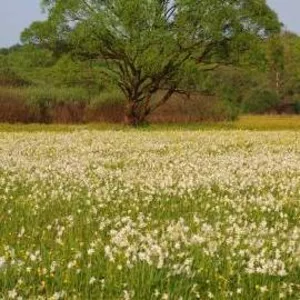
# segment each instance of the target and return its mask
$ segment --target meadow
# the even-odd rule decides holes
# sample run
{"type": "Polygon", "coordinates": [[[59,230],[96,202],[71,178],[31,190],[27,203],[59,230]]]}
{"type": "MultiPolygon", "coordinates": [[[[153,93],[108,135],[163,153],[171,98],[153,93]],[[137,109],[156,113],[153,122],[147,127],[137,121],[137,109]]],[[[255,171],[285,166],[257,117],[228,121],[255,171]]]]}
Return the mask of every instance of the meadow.
{"type": "Polygon", "coordinates": [[[125,299],[175,299],[300,299],[300,179],[300,142],[299,119],[289,118],[290,122],[258,117],[251,122],[248,116],[237,123],[223,124],[214,128],[190,126],[184,129],[174,126],[140,130],[118,127],[111,129],[107,126],[25,126],[0,125],[0,299],[125,299]]]}

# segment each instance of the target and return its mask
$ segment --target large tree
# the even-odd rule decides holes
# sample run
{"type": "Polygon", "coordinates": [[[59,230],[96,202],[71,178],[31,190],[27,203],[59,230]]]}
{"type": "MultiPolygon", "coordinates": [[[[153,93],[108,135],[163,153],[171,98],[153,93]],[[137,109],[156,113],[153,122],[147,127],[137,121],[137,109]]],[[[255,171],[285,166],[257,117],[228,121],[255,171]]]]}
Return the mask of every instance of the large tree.
{"type": "Polygon", "coordinates": [[[270,32],[281,30],[276,14],[269,8],[264,0],[43,0],[42,4],[49,16],[47,21],[43,23],[35,23],[23,32],[22,37],[23,42],[28,42],[47,46],[59,52],[70,51],[79,58],[105,62],[107,75],[113,79],[127,97],[126,121],[130,124],[137,125],[144,122],[147,116],[169,100],[173,93],[177,91],[186,73],[195,68],[209,69],[211,64],[224,59],[224,49],[230,49],[232,43],[235,45],[249,43],[252,37],[266,37],[270,32]]]}

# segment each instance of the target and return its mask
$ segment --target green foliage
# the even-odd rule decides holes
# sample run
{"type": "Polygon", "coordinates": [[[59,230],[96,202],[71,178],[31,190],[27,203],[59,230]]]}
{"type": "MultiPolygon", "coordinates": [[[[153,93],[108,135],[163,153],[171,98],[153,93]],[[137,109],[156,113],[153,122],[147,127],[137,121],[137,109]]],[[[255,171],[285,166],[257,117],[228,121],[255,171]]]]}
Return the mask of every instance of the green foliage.
{"type": "Polygon", "coordinates": [[[24,96],[27,100],[27,103],[32,106],[44,106],[49,107],[58,104],[74,103],[87,102],[89,98],[87,91],[81,88],[57,88],[46,86],[42,87],[33,87],[23,90],[24,96]]]}
{"type": "Polygon", "coordinates": [[[72,30],[68,24],[62,24],[58,27],[54,19],[49,21],[36,21],[32,23],[30,27],[24,30],[21,35],[21,42],[25,43],[29,42],[29,44],[34,45],[43,46],[41,47],[47,46],[47,48],[54,52],[58,55],[68,52],[69,48],[65,40],[65,32],[72,30]]]}
{"type": "Polygon", "coordinates": [[[226,67],[221,69],[216,72],[214,79],[216,92],[219,98],[233,106],[240,106],[244,96],[245,92],[255,86],[255,80],[253,76],[244,70],[240,68],[231,68],[226,67]]]}
{"type": "Polygon", "coordinates": [[[299,84],[300,80],[300,38],[295,34],[288,32],[281,32],[283,33],[273,35],[269,38],[252,44],[251,48],[244,53],[241,66],[245,69],[250,70],[255,68],[258,72],[255,76],[259,81],[263,80],[263,86],[264,85],[280,94],[282,98],[289,98],[295,94],[300,93],[300,88],[299,84]]]}
{"type": "Polygon", "coordinates": [[[300,114],[300,100],[297,100],[295,103],[295,110],[296,114],[300,114]]]}
{"type": "Polygon", "coordinates": [[[101,105],[110,104],[117,104],[124,105],[126,99],[121,91],[117,89],[109,89],[111,90],[106,90],[101,92],[100,94],[93,96],[89,102],[89,106],[92,108],[97,108],[103,106],[101,105]]]}
{"type": "MultiPolygon", "coordinates": [[[[300,38],[295,34],[284,32],[280,33],[280,24],[276,15],[266,4],[264,0],[237,1],[209,0],[200,1],[192,0],[161,1],[153,0],[122,0],[100,1],[66,0],[45,0],[41,2],[48,15],[48,20],[34,23],[22,33],[21,39],[23,44],[0,50],[0,85],[13,86],[31,86],[24,93],[28,102],[40,105],[60,103],[83,102],[95,108],[107,103],[124,105],[130,103],[127,113],[141,120],[154,111],[177,92],[192,92],[215,96],[220,102],[211,114],[227,115],[234,119],[240,111],[259,113],[266,111],[276,103],[275,92],[282,98],[295,102],[295,111],[298,111],[295,99],[300,92],[300,38]],[[169,91],[164,99],[162,91],[169,91]],[[153,97],[156,93],[162,98],[153,97]]],[[[199,104],[199,113],[207,108],[199,104]]]]}
{"type": "MultiPolygon", "coordinates": [[[[6,55],[0,55],[0,76],[1,78],[5,77],[7,82],[12,82],[14,78],[18,78],[23,81],[35,86],[45,86],[45,85],[58,88],[64,88],[79,87],[88,89],[90,93],[97,93],[105,88],[106,84],[104,76],[101,73],[99,66],[76,60],[73,59],[70,54],[65,54],[58,57],[50,50],[32,45],[26,45],[14,51],[9,50],[6,55]]],[[[17,86],[21,84],[13,84],[17,86]]]]}
{"type": "Polygon", "coordinates": [[[32,101],[37,101],[38,103],[40,99],[51,100],[56,103],[63,102],[67,103],[68,102],[80,102],[85,101],[88,99],[88,95],[86,90],[79,88],[61,88],[63,89],[45,87],[43,88],[30,89],[29,92],[32,97],[31,96],[32,101]]]}
{"type": "Polygon", "coordinates": [[[289,96],[295,94],[300,94],[300,83],[299,85],[300,79],[300,39],[297,35],[287,32],[281,36],[284,46],[284,87],[283,85],[284,91],[284,95],[289,96]]]}
{"type": "Polygon", "coordinates": [[[17,69],[28,70],[36,68],[45,68],[53,65],[56,61],[56,59],[51,51],[46,49],[39,48],[31,45],[28,45],[21,48],[17,51],[12,52],[8,57],[9,62],[12,67],[17,69]]]}
{"type": "MultiPolygon", "coordinates": [[[[67,0],[45,1],[41,1],[50,18],[44,22],[36,22],[23,32],[22,37],[23,42],[47,47],[59,55],[66,52],[71,53],[73,57],[100,63],[106,63],[106,75],[119,86],[129,103],[128,118],[132,118],[131,122],[142,122],[147,115],[166,102],[179,87],[184,85],[186,71],[191,70],[195,71],[197,67],[203,72],[210,68],[212,63],[221,62],[232,59],[233,49],[243,48],[231,45],[241,44],[246,45],[248,40],[267,36],[272,32],[279,32],[280,26],[276,15],[268,6],[265,0],[224,2],[223,0],[206,0],[202,1],[192,0],[163,1],[151,0],[123,0],[103,1],[100,6],[99,1],[67,0]],[[160,100],[155,102],[151,101],[153,95],[162,89],[169,90],[160,100]]],[[[185,84],[190,85],[189,78],[185,84]]]]}
{"type": "Polygon", "coordinates": [[[300,114],[300,95],[298,94],[297,94],[293,96],[293,101],[296,114],[300,114]]]}
{"type": "Polygon", "coordinates": [[[264,113],[276,108],[277,106],[280,102],[280,98],[276,92],[268,89],[262,88],[255,88],[251,90],[250,90],[245,97],[242,104],[243,111],[246,113],[264,113]]]}
{"type": "Polygon", "coordinates": [[[52,85],[59,87],[68,87],[66,88],[77,86],[88,89],[92,92],[98,92],[104,88],[103,77],[97,69],[84,62],[76,61],[69,55],[63,55],[57,60],[56,64],[47,70],[48,77],[52,79],[52,85]]]}
{"type": "Polygon", "coordinates": [[[5,55],[1,54],[0,55],[0,85],[9,86],[17,86],[26,85],[28,84],[27,80],[18,73],[11,65],[9,61],[9,57],[6,53],[5,55]]]}
{"type": "MultiPolygon", "coordinates": [[[[29,46],[19,47],[17,49],[8,51],[7,55],[0,57],[0,74],[5,77],[13,76],[11,74],[15,77],[20,79],[17,81],[22,81],[31,84],[40,84],[44,83],[48,81],[49,83],[49,78],[45,78],[46,70],[51,66],[55,64],[56,60],[52,52],[46,49],[42,49],[28,45],[29,46]]],[[[14,85],[20,85],[19,83],[14,85]]]]}
{"type": "Polygon", "coordinates": [[[51,86],[40,86],[36,87],[32,86],[31,87],[21,88],[1,88],[1,95],[7,94],[11,95],[23,101],[30,106],[41,106],[52,107],[59,104],[76,104],[83,103],[93,108],[101,107],[101,105],[108,104],[118,104],[123,105],[125,101],[124,95],[117,89],[103,90],[102,92],[95,94],[90,94],[88,90],[83,88],[77,87],[64,88],[59,88],[51,86]]]}
{"type": "Polygon", "coordinates": [[[233,121],[237,120],[240,113],[239,108],[231,103],[223,101],[218,101],[210,113],[213,117],[213,120],[224,121],[233,121]]]}

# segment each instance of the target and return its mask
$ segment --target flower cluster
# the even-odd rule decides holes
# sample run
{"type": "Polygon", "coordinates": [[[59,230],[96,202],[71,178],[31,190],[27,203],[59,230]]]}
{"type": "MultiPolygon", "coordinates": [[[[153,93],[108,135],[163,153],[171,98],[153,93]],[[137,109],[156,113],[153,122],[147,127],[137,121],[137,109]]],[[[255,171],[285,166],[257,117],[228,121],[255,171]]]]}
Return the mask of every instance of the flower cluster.
{"type": "Polygon", "coordinates": [[[229,299],[300,299],[300,132],[204,131],[165,131],[157,132],[121,131],[82,131],[70,133],[0,133],[0,299],[229,299]]]}

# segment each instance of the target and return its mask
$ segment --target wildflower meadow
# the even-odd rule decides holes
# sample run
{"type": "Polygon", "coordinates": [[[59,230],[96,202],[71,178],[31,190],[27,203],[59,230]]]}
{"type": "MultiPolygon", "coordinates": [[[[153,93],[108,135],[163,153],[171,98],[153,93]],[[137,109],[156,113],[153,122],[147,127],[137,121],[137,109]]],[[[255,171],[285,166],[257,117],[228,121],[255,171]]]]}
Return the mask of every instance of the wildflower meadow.
{"type": "Polygon", "coordinates": [[[166,130],[152,132],[135,130],[121,131],[77,130],[73,132],[0,132],[0,299],[105,299],[152,299],[171,300],[200,299],[300,299],[300,131],[259,131],[222,130],[190,131],[166,130]]]}

